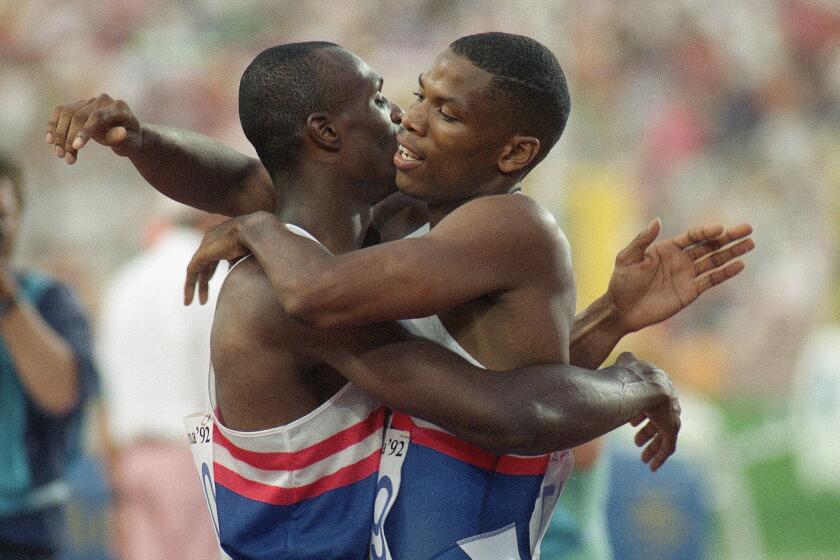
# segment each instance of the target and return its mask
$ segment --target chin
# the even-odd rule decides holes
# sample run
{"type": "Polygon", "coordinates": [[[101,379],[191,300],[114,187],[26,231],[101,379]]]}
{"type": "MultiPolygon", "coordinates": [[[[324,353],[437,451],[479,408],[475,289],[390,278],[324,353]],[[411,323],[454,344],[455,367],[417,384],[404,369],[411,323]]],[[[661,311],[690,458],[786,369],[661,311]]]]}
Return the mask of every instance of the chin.
{"type": "Polygon", "coordinates": [[[404,184],[397,180],[397,188],[401,193],[410,197],[421,201],[426,202],[425,198],[422,195],[422,193],[418,192],[409,185],[404,184]]]}

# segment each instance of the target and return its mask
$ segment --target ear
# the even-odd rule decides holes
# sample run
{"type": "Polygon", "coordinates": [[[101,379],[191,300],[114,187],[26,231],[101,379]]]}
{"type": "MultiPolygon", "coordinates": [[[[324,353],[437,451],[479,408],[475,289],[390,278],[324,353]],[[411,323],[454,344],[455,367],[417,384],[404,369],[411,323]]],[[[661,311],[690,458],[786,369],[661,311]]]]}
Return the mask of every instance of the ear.
{"type": "Polygon", "coordinates": [[[540,148],[540,143],[538,139],[532,136],[514,136],[511,140],[505,147],[498,160],[497,164],[500,171],[506,174],[518,172],[526,167],[535,159],[539,152],[540,148]]]}
{"type": "Polygon", "coordinates": [[[338,131],[333,123],[331,114],[324,112],[319,112],[308,115],[306,128],[309,139],[319,147],[331,152],[338,152],[340,145],[340,140],[338,131]]]}

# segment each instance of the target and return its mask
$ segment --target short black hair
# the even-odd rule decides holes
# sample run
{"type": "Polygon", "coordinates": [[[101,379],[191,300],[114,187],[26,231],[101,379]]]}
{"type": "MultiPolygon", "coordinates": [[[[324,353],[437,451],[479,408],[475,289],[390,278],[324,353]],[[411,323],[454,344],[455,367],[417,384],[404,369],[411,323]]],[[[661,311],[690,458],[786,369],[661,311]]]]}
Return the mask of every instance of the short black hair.
{"type": "Polygon", "coordinates": [[[7,178],[11,181],[18,204],[18,208],[22,211],[24,206],[24,197],[23,174],[21,168],[13,158],[6,154],[0,152],[0,179],[7,178]]]}
{"type": "Polygon", "coordinates": [[[336,111],[341,105],[341,100],[330,86],[331,66],[319,51],[323,49],[341,49],[334,43],[313,41],[280,45],[264,50],[251,63],[241,77],[239,92],[239,113],[241,125],[246,136],[256,150],[263,164],[272,175],[279,170],[291,170],[298,164],[307,117],[311,114],[320,111],[336,111]]]}
{"type": "Polygon", "coordinates": [[[489,32],[462,37],[449,45],[450,50],[469,61],[477,67],[493,75],[488,92],[492,99],[504,102],[504,112],[500,115],[505,123],[523,133],[535,136],[540,140],[541,150],[534,162],[528,167],[527,172],[544,158],[563,133],[570,111],[570,98],[566,79],[559,62],[550,50],[534,39],[520,35],[498,32],[489,32]]]}

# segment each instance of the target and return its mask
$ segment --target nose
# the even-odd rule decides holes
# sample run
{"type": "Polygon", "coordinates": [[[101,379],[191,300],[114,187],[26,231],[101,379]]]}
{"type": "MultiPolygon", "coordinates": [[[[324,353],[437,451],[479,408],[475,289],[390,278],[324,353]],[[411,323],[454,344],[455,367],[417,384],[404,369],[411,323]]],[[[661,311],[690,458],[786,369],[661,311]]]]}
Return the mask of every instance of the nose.
{"type": "Polygon", "coordinates": [[[401,120],[404,114],[403,110],[400,106],[395,103],[391,103],[391,107],[390,118],[394,124],[401,124],[401,120]]]}
{"type": "Polygon", "coordinates": [[[408,108],[408,111],[403,114],[401,124],[407,130],[421,136],[425,134],[425,119],[423,113],[422,102],[416,102],[408,108]]]}

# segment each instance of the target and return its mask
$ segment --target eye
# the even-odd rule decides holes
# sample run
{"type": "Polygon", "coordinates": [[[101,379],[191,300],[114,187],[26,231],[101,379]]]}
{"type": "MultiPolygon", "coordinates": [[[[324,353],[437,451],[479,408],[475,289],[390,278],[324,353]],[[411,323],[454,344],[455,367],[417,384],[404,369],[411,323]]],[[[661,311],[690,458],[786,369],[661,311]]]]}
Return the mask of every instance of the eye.
{"type": "Polygon", "coordinates": [[[384,96],[380,95],[378,95],[375,99],[375,104],[379,107],[383,107],[387,105],[388,101],[384,96]]]}
{"type": "Polygon", "coordinates": [[[445,122],[450,123],[457,122],[458,120],[457,118],[447,114],[441,109],[437,110],[441,116],[441,117],[445,122]]]}
{"type": "Polygon", "coordinates": [[[412,93],[417,99],[417,101],[422,101],[424,98],[424,96],[420,91],[416,91],[412,93]]]}

